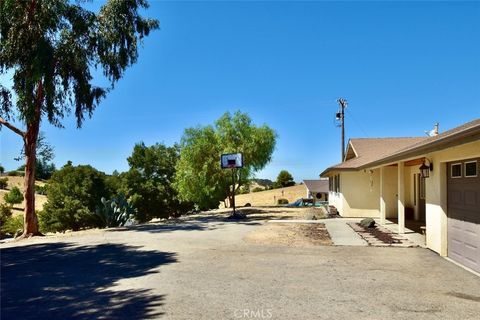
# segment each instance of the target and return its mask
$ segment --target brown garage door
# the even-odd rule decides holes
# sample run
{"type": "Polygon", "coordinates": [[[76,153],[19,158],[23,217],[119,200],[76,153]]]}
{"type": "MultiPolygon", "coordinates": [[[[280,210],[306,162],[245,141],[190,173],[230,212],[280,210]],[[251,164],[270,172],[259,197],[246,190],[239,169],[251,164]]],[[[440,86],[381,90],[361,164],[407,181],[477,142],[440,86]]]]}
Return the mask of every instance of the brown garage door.
{"type": "Polygon", "coordinates": [[[480,158],[472,159],[453,162],[448,164],[448,228],[448,256],[452,259],[480,273],[480,174],[479,170],[480,158]]]}

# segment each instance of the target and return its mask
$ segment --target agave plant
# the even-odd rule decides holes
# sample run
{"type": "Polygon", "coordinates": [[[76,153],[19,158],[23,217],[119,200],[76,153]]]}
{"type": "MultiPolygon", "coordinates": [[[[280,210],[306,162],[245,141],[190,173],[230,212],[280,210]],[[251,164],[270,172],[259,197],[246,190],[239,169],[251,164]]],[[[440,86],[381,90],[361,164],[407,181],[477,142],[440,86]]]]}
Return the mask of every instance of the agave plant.
{"type": "Polygon", "coordinates": [[[100,225],[103,227],[113,227],[124,226],[127,222],[129,220],[133,219],[135,211],[134,207],[127,201],[126,197],[122,194],[115,195],[111,200],[107,200],[104,198],[101,199],[102,205],[97,207],[95,214],[99,220],[100,225]]]}

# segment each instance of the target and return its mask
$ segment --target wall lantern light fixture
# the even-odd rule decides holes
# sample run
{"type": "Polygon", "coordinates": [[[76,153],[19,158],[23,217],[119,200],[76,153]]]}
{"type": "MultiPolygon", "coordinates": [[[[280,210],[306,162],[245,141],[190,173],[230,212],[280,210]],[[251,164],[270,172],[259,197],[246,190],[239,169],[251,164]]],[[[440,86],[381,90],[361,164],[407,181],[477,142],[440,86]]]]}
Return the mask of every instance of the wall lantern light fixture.
{"type": "Polygon", "coordinates": [[[429,176],[430,171],[433,171],[433,163],[427,159],[424,159],[422,164],[419,169],[421,174],[421,177],[424,178],[428,178],[429,176]],[[428,161],[428,166],[425,162],[425,160],[428,161]]]}

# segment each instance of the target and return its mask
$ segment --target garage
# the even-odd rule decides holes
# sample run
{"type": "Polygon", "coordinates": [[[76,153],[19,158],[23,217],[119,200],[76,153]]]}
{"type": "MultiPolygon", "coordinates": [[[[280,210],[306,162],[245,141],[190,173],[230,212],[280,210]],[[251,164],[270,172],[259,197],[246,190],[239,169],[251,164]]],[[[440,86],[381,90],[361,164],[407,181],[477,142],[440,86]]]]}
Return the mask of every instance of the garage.
{"type": "Polygon", "coordinates": [[[447,168],[448,214],[447,230],[448,234],[448,256],[457,262],[480,273],[480,178],[479,169],[480,157],[473,159],[468,159],[448,163],[447,168]]]}

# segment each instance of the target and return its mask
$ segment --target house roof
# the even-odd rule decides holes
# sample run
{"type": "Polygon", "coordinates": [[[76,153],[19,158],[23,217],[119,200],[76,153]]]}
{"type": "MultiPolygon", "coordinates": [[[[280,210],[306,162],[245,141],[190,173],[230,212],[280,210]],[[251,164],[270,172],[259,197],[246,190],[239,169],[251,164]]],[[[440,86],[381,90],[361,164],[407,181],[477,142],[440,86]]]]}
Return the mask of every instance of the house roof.
{"type": "Polygon", "coordinates": [[[480,139],[480,119],[477,119],[460,126],[444,132],[436,136],[430,137],[404,138],[355,139],[350,140],[357,155],[358,156],[344,162],[326,169],[320,176],[324,176],[332,171],[357,170],[386,164],[421,155],[427,153],[466,143],[480,139]]]}
{"type": "Polygon", "coordinates": [[[422,141],[417,142],[402,149],[392,153],[376,161],[367,164],[370,167],[377,166],[413,157],[451,147],[458,145],[480,140],[480,119],[476,119],[474,120],[454,128],[432,137],[428,137],[422,141]]]}
{"type": "Polygon", "coordinates": [[[319,193],[317,192],[324,193],[328,193],[329,189],[329,181],[327,180],[303,180],[304,183],[307,188],[310,192],[314,192],[319,193]]]}
{"type": "Polygon", "coordinates": [[[351,148],[354,152],[356,156],[334,166],[330,167],[320,174],[323,176],[332,171],[340,171],[357,170],[366,164],[379,160],[388,155],[396,151],[403,149],[408,146],[422,141],[428,138],[424,137],[404,137],[402,138],[358,138],[350,139],[348,148],[351,148]]]}

